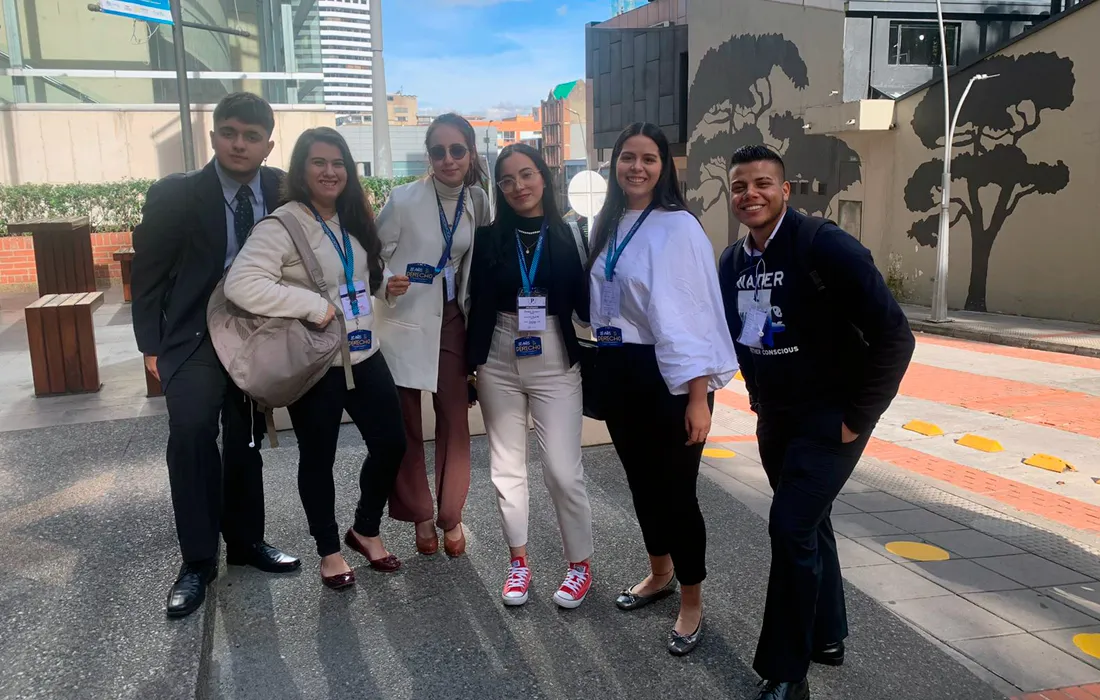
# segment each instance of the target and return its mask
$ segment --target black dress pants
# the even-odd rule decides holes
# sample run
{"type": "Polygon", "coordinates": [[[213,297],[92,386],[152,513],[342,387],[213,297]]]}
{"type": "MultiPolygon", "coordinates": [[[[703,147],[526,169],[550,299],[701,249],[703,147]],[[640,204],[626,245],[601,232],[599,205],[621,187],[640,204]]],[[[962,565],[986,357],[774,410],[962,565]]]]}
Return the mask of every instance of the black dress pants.
{"type": "Polygon", "coordinates": [[[870,429],[850,444],[841,443],[842,410],[838,407],[819,407],[761,414],[756,425],[760,455],[774,493],[769,522],[772,557],[762,630],[752,667],[766,680],[796,682],[807,676],[812,649],[846,639],[848,632],[842,577],[830,515],[833,502],[852,473],[870,437],[870,429]]]}
{"type": "MultiPolygon", "coordinates": [[[[671,394],[660,373],[653,346],[628,344],[621,347],[600,348],[597,362],[602,405],[608,431],[626,474],[647,552],[652,556],[670,555],[681,585],[699,585],[705,578],[706,527],[697,499],[696,488],[703,444],[687,445],[688,435],[684,423],[689,396],[671,394]]],[[[708,404],[713,410],[713,394],[708,394],[708,404]]]]}
{"type": "Polygon", "coordinates": [[[357,533],[366,537],[378,537],[382,515],[406,450],[406,440],[399,397],[391,374],[380,351],[353,366],[354,390],[348,391],[343,367],[333,367],[300,399],[288,408],[299,445],[298,487],[311,534],[315,539],[319,556],[323,557],[340,552],[340,537],[335,512],[335,492],[333,472],[343,411],[347,411],[369,449],[359,473],[360,495],[353,526],[357,533]]]}
{"type": "Polygon", "coordinates": [[[264,415],[256,410],[251,400],[230,381],[213,348],[208,336],[180,367],[165,387],[170,430],[167,451],[167,461],[177,533],[183,560],[195,565],[217,557],[219,532],[228,547],[246,546],[262,540],[264,531],[264,500],[260,444],[265,432],[264,415]],[[222,450],[218,449],[219,415],[222,434],[222,450]],[[257,447],[248,447],[252,440],[257,447]]]}

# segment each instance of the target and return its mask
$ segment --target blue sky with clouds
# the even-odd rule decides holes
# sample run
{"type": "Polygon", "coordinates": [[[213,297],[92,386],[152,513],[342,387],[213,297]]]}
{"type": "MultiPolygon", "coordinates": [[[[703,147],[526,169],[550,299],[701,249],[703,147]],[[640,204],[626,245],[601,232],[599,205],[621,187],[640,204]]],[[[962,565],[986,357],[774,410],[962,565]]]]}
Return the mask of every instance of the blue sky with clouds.
{"type": "Polygon", "coordinates": [[[531,111],[556,84],[585,77],[584,27],[588,22],[606,20],[611,14],[611,0],[387,0],[383,6],[384,42],[387,91],[418,95],[421,109],[452,110],[496,117],[531,111]]]}

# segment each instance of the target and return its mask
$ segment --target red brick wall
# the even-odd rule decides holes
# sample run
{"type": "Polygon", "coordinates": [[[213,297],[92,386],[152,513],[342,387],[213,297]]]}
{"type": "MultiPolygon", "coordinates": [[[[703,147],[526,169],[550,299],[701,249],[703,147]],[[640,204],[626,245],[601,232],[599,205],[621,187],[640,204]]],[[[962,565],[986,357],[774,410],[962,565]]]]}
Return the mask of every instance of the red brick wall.
{"type": "MultiPolygon", "coordinates": [[[[0,286],[29,286],[37,283],[37,279],[32,237],[28,236],[0,237],[0,286]]],[[[127,232],[91,233],[93,260],[97,282],[102,286],[119,283],[121,274],[119,263],[113,261],[112,254],[120,248],[131,246],[131,234],[127,232]]]]}

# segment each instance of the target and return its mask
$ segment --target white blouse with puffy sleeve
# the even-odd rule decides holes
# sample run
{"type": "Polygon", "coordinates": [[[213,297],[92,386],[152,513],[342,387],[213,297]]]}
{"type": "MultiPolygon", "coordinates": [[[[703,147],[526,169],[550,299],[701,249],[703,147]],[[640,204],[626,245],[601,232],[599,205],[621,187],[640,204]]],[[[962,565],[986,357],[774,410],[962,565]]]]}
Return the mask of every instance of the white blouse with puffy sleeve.
{"type": "MultiPolygon", "coordinates": [[[[613,276],[620,286],[620,318],[609,319],[601,312],[601,289],[605,281],[606,248],[600,252],[590,275],[590,309],[593,328],[612,325],[621,329],[624,344],[654,345],[660,371],[671,394],[688,394],[688,383],[697,377],[708,376],[709,391],[716,391],[730,382],[739,367],[725,317],[712,245],[697,219],[688,211],[653,210],[619,257],[613,276]]],[[[642,211],[627,211],[619,224],[617,239],[620,244],[642,211]]]]}

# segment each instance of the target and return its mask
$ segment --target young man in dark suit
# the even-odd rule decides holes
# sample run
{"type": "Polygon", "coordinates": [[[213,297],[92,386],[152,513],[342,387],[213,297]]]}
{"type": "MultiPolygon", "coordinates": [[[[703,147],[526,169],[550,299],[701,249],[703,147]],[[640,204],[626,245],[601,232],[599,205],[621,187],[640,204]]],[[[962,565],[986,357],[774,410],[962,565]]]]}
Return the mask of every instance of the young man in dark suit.
{"type": "Polygon", "coordinates": [[[753,666],[764,679],[757,700],[808,700],[807,670],[812,662],[839,666],[843,661],[847,625],[841,571],[830,516],[832,504],[856,466],[877,421],[895,397],[916,345],[906,316],[889,291],[868,250],[859,241],[830,222],[808,218],[786,205],[791,192],[780,156],[764,146],[748,146],[733,154],[730,183],[732,213],[750,233],[723,253],[718,267],[727,318],[753,410],[758,414],[757,437],[762,463],[774,492],[769,520],[772,560],[762,629],[753,666]]]}
{"type": "Polygon", "coordinates": [[[301,562],[264,542],[264,503],[260,446],[266,423],[250,399],[232,383],[217,357],[207,331],[207,305],[214,288],[242,246],[253,224],[278,206],[283,172],[263,165],[273,147],[274,114],[266,101],[247,92],[225,96],[214,111],[214,128],[210,135],[215,158],[201,170],[167,176],[150,187],[143,210],[143,219],[133,232],[132,309],[135,335],[146,366],[162,382],[170,418],[167,460],[174,512],[183,565],[166,601],[168,617],[188,616],[204,602],[207,585],[217,577],[219,534],[224,537],[228,564],[250,565],[267,572],[282,573],[297,569],[301,562]],[[222,452],[218,451],[219,415],[222,429],[222,452]]]}

